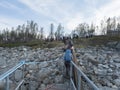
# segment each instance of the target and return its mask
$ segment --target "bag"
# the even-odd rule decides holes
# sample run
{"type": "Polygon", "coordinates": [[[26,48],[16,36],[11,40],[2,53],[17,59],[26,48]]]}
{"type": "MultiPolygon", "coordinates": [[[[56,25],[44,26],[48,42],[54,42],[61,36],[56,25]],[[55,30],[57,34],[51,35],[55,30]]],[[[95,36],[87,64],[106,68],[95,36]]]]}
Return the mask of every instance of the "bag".
{"type": "Polygon", "coordinates": [[[64,60],[67,61],[71,61],[72,60],[72,56],[71,51],[72,50],[68,49],[65,51],[64,60]]]}

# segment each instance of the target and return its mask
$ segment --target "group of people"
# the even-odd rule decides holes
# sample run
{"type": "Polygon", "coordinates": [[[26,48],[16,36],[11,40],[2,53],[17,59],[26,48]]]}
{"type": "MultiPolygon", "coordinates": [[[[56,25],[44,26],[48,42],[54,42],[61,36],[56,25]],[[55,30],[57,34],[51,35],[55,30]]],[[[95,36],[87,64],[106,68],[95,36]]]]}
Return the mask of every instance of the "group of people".
{"type": "Polygon", "coordinates": [[[64,43],[65,44],[64,49],[65,54],[64,55],[64,62],[66,69],[66,76],[69,77],[70,75],[69,76],[70,72],[70,63],[72,59],[72,55],[73,49],[74,49],[72,40],[69,38],[65,38],[64,43]]]}

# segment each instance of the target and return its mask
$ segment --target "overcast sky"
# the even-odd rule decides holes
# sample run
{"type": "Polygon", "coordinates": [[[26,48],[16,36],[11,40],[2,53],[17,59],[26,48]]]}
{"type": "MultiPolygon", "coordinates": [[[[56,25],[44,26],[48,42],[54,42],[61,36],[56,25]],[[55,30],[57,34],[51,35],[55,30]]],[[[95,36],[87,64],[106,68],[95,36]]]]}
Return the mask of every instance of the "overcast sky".
{"type": "Polygon", "coordinates": [[[63,25],[65,32],[69,32],[75,28],[79,23],[86,22],[90,24],[91,22],[96,24],[100,23],[98,22],[105,17],[109,17],[120,16],[120,0],[0,0],[0,27],[1,31],[3,28],[9,27],[15,27],[20,24],[21,26],[24,22],[25,24],[27,20],[33,20],[38,23],[39,27],[44,27],[44,31],[45,33],[49,32],[51,22],[52,23],[56,26],[60,23],[63,25]]]}

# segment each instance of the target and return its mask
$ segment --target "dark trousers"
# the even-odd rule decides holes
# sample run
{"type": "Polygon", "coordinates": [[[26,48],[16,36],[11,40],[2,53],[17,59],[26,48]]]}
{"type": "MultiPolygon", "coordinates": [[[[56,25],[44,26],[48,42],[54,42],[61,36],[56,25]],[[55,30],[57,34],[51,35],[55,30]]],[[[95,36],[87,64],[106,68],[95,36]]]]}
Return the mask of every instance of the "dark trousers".
{"type": "Polygon", "coordinates": [[[66,72],[66,76],[70,76],[70,61],[65,61],[66,72]]]}

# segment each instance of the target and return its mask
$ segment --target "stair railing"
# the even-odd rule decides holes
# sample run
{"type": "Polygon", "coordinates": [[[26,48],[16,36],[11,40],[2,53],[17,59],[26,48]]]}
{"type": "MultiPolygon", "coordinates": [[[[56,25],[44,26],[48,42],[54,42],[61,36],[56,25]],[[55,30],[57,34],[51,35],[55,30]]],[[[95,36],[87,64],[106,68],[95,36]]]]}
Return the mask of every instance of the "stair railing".
{"type": "Polygon", "coordinates": [[[70,88],[74,88],[71,90],[82,90],[82,88],[81,84],[83,79],[87,82],[90,88],[92,88],[92,90],[99,90],[99,88],[86,76],[80,69],[73,61],[71,61],[70,74],[70,85],[71,83],[70,88]],[[77,75],[77,83],[76,85],[74,81],[75,81],[73,74],[73,70],[75,70],[77,73],[76,77],[77,75]]]}

